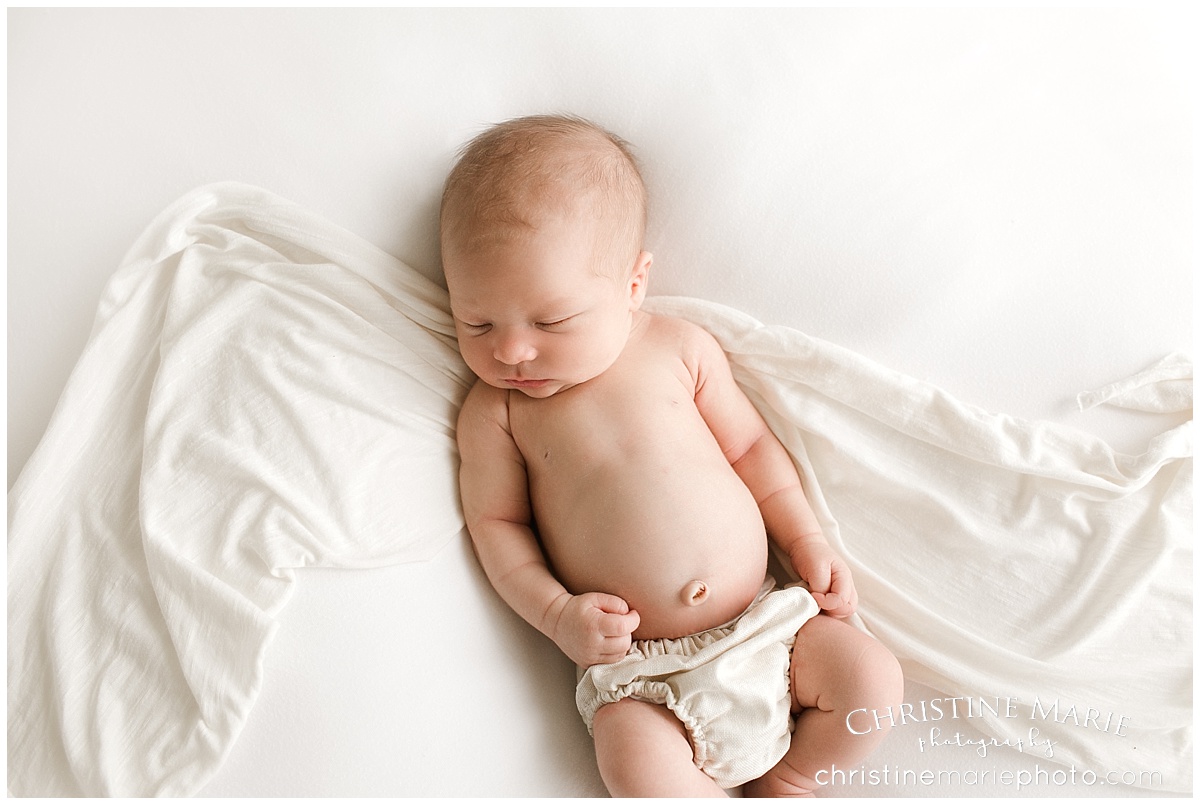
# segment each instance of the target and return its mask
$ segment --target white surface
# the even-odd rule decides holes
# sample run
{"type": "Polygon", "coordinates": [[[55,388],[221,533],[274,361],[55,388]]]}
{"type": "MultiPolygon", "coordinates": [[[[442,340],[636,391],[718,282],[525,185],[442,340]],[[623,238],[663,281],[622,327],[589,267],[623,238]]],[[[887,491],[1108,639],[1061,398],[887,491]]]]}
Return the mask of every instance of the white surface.
{"type": "Polygon", "coordinates": [[[360,568],[429,560],[462,529],[454,419],[473,377],[459,355],[444,290],[363,240],[257,189],[227,182],[195,191],[167,209],[137,241],[103,295],[97,324],[42,440],[9,495],[9,788],[22,796],[174,796],[193,793],[211,777],[243,725],[261,684],[261,659],[299,567],[360,568]]]}
{"type": "Polygon", "coordinates": [[[756,11],[480,10],[243,11],[9,10],[9,481],[30,453],[84,341],[102,283],[151,216],[193,186],[229,178],[265,187],[341,224],[432,277],[439,273],[435,222],[440,183],[460,142],[490,122],[524,113],[561,109],[595,117],[637,144],[655,198],[650,244],[657,256],[652,290],[708,298],[841,344],[992,410],[1077,423],[1123,440],[1128,425],[1072,412],[1074,393],[1130,373],[1190,340],[1190,138],[1187,96],[1150,12],[1090,9],[947,11],[817,9],[756,11]]]}
{"type": "MultiPolygon", "coordinates": [[[[657,256],[651,291],[707,298],[840,344],[990,410],[1078,425],[1134,453],[1178,418],[1074,409],[1075,395],[1129,374],[1191,343],[1191,103],[1169,46],[1184,29],[1129,10],[941,11],[807,9],[755,11],[609,10],[115,11],[9,10],[9,485],[30,455],[87,337],[100,289],[134,238],[160,209],[193,186],[228,178],[258,184],[342,225],[436,278],[436,199],[457,145],[489,122],[534,111],[567,110],[596,118],[635,143],[653,195],[650,246],[657,256]]],[[[229,762],[226,792],[268,784],[282,756],[308,759],[273,792],[346,792],[380,771],[364,744],[320,739],[353,728],[338,710],[292,696],[341,689],[328,675],[354,680],[369,661],[326,639],[352,618],[372,635],[396,621],[358,587],[304,573],[267,660],[263,699],[229,762]]],[[[429,764],[433,742],[416,741],[392,769],[404,790],[468,780],[469,771],[429,764]]],[[[465,707],[406,697],[403,701],[445,714],[444,746],[467,740],[457,719],[487,718],[486,698],[465,707]]],[[[497,764],[498,781],[476,778],[470,789],[481,794],[529,782],[530,772],[497,764]]],[[[386,590],[425,576],[419,567],[367,573],[386,590]]],[[[537,734],[551,747],[567,725],[514,724],[515,741],[537,734]]],[[[401,641],[378,648],[385,667],[408,667],[401,641]]]]}

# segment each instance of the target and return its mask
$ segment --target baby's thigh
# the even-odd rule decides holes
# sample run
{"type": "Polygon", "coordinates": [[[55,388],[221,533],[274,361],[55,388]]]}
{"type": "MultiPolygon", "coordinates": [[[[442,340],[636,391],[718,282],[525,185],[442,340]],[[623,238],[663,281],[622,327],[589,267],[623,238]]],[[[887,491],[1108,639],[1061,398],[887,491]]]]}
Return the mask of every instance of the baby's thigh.
{"type": "Polygon", "coordinates": [[[903,697],[903,675],[896,659],[881,643],[842,620],[821,614],[808,620],[798,632],[792,654],[790,670],[793,708],[797,710],[813,707],[828,711],[898,704],[903,697]]]}
{"type": "Polygon", "coordinates": [[[676,754],[690,762],[692,757],[692,746],[683,723],[665,706],[629,698],[605,705],[596,712],[593,724],[593,732],[597,753],[603,763],[605,757],[624,758],[628,756],[676,754]]]}
{"type": "Polygon", "coordinates": [[[602,707],[596,712],[593,727],[598,767],[608,790],[615,797],[719,796],[723,793],[714,781],[696,767],[693,761],[693,747],[682,722],[665,706],[627,698],[602,707]]]}

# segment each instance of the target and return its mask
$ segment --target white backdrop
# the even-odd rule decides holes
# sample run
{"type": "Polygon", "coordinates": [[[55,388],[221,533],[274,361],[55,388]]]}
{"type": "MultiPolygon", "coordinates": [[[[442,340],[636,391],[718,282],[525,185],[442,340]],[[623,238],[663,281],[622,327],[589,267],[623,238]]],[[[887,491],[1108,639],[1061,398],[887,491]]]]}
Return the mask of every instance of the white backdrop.
{"type": "MultiPolygon", "coordinates": [[[[1194,92],[1179,65],[1195,32],[1190,19],[1147,11],[1065,8],[1040,10],[775,9],[751,11],[654,9],[8,10],[8,478],[10,487],[39,439],[88,333],[102,286],[134,238],[161,208],[196,185],[229,179],[262,186],[340,224],[439,280],[435,210],[442,180],[460,143],[491,122],[533,112],[568,111],[594,118],[631,140],[643,160],[652,198],[652,293],[703,297],[841,345],[989,410],[1076,425],[1133,452],[1176,418],[1074,409],[1075,393],[1107,384],[1192,343],[1194,92]]],[[[335,634],[324,605],[345,593],[306,578],[273,648],[275,684],[310,685],[320,664],[346,647],[303,639],[311,622],[335,634]]],[[[269,751],[261,742],[234,749],[248,780],[269,751]]],[[[336,711],[327,708],[297,731],[338,723],[336,711]]]]}
{"type": "Polygon", "coordinates": [[[1070,408],[1074,393],[1133,371],[1191,340],[1191,106],[1173,57],[1188,34],[1181,21],[1128,10],[554,10],[18,10],[9,10],[9,249],[9,484],[34,446],[86,337],[101,286],[135,236],[158,210],[193,186],[229,178],[257,184],[334,220],[433,277],[439,273],[435,220],[440,183],[459,144],[489,122],[535,111],[568,110],[596,118],[633,141],[644,160],[655,204],[649,244],[658,257],[651,291],[704,297],[841,344],[991,410],[1075,422],[1122,439],[1099,412],[1079,421],[1070,408]]]}

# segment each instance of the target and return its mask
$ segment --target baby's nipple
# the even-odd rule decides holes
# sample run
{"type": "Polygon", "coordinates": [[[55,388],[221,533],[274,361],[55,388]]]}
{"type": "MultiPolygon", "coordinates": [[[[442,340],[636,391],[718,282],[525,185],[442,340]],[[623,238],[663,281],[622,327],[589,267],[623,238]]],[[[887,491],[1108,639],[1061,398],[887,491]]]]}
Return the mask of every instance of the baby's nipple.
{"type": "Polygon", "coordinates": [[[694,580],[684,586],[681,592],[681,599],[686,606],[695,606],[704,602],[707,598],[709,594],[709,590],[708,586],[704,581],[694,580]]]}

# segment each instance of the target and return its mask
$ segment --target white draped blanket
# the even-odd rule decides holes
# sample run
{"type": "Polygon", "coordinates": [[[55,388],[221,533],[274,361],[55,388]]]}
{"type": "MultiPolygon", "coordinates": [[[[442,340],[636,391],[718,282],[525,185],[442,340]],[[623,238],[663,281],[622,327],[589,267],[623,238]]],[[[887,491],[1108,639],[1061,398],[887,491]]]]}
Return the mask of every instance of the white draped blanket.
{"type": "MultiPolygon", "coordinates": [[[[429,558],[463,527],[456,490],[455,414],[472,377],[457,355],[445,291],[353,235],[259,189],[226,183],[194,191],[163,213],[134,246],[104,294],[92,335],[39,447],[9,494],[9,789],[17,795],[182,795],[197,791],[221,764],[243,725],[261,686],[262,657],[300,566],[368,567],[429,558]]],[[[860,622],[901,657],[907,675],[946,694],[1009,704],[971,721],[998,741],[1026,739],[1032,726],[1054,743],[1051,761],[1085,768],[1156,771],[1165,790],[1191,791],[1191,422],[1161,435],[1140,456],[1121,455],[1083,432],[986,413],[832,345],[697,300],[653,298],[648,309],[696,320],[715,334],[730,355],[737,376],[797,461],[830,539],[852,564],[862,597],[860,622]]],[[[1148,411],[1191,408],[1191,362],[1177,355],[1127,382],[1081,397],[1081,405],[1122,404],[1148,411]]],[[[904,729],[933,712],[913,702],[904,729]]]]}

